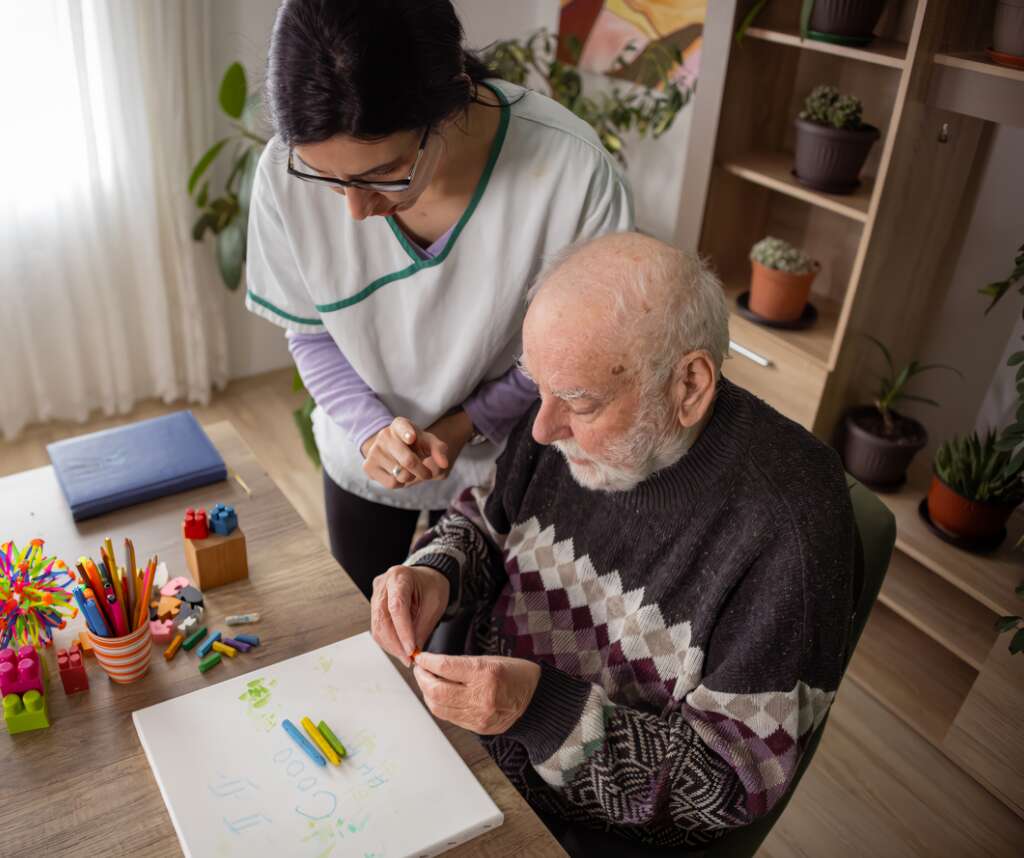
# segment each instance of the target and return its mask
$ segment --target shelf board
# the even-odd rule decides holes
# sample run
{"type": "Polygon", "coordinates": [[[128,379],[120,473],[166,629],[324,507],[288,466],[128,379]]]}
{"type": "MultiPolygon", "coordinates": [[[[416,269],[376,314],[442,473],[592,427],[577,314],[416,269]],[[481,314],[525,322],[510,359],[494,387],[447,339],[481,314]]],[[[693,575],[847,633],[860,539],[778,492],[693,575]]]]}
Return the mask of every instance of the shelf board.
{"type": "Polygon", "coordinates": [[[768,29],[757,27],[750,27],[746,32],[747,37],[790,46],[839,56],[898,69],[904,68],[907,48],[907,44],[876,37],[869,45],[862,47],[845,46],[812,39],[802,39],[797,30],[768,29]]]}
{"type": "Polygon", "coordinates": [[[860,185],[852,194],[846,195],[829,194],[814,190],[799,183],[792,173],[793,156],[785,152],[752,152],[722,163],[723,170],[748,181],[817,206],[862,223],[866,222],[874,183],[872,177],[863,178],[860,185]]]}
{"type": "Polygon", "coordinates": [[[994,625],[997,615],[899,550],[893,555],[878,599],[894,612],[974,668],[980,671],[997,637],[994,625]]]}
{"type": "Polygon", "coordinates": [[[848,669],[848,676],[867,690],[885,706],[934,744],[940,747],[978,673],[929,637],[909,624],[883,604],[875,604],[848,669]]]}
{"type": "Polygon", "coordinates": [[[918,515],[918,505],[927,492],[926,487],[907,485],[900,492],[877,495],[895,515],[897,526],[896,547],[998,615],[1019,614],[1022,604],[1013,591],[1024,579],[1024,553],[1013,548],[1024,532],[1024,515],[1018,513],[1010,520],[1008,537],[999,549],[987,555],[971,554],[940,540],[918,515]]]}
{"type": "Polygon", "coordinates": [[[1024,69],[1015,69],[999,65],[989,60],[985,53],[974,52],[938,54],[934,56],[934,72],[929,83],[927,101],[935,107],[1005,125],[1024,126],[1024,69]]]}
{"type": "MultiPolygon", "coordinates": [[[[828,369],[831,351],[841,309],[840,304],[824,296],[812,293],[811,301],[819,311],[818,319],[813,327],[803,330],[786,330],[759,325],[757,329],[777,341],[784,347],[828,369]]],[[[732,316],[741,323],[756,324],[739,315],[735,308],[737,296],[750,288],[749,282],[736,279],[723,283],[732,316]]]]}
{"type": "Polygon", "coordinates": [[[1024,69],[1016,69],[998,64],[989,59],[985,52],[957,52],[953,53],[936,53],[933,59],[936,64],[1011,80],[1024,84],[1024,69]]]}

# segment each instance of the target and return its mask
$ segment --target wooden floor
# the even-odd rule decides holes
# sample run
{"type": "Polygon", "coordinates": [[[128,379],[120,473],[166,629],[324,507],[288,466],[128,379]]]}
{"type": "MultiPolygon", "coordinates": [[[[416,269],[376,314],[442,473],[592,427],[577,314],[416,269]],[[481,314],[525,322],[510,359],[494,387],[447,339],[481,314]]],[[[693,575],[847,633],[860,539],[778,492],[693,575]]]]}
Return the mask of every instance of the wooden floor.
{"type": "MultiPolygon", "coordinates": [[[[820,748],[798,791],[760,853],[767,858],[865,856],[926,856],[934,858],[969,856],[1019,856],[1024,854],[1024,822],[935,749],[888,712],[856,684],[848,680],[841,688],[820,748]]],[[[235,382],[209,405],[192,409],[201,422],[230,419],[306,522],[326,540],[320,475],[305,456],[290,413],[301,401],[291,390],[289,369],[235,382]]],[[[155,402],[141,405],[128,417],[98,418],[85,425],[57,424],[29,428],[17,442],[0,444],[0,476],[48,464],[45,445],[54,440],[180,409],[155,402]]]]}

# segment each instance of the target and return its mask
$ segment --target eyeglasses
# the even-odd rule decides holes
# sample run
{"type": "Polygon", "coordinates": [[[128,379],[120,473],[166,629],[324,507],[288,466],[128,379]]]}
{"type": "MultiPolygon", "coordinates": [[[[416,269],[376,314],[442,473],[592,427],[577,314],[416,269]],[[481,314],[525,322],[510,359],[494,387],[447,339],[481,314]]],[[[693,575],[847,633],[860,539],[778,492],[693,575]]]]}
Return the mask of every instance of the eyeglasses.
{"type": "Polygon", "coordinates": [[[332,177],[302,172],[294,168],[294,150],[290,147],[286,172],[300,180],[337,186],[344,188],[354,188],[385,193],[394,193],[407,190],[414,181],[418,166],[422,158],[430,131],[429,126],[423,133],[415,159],[408,177],[404,179],[384,182],[375,182],[359,180],[344,180],[332,177]]]}

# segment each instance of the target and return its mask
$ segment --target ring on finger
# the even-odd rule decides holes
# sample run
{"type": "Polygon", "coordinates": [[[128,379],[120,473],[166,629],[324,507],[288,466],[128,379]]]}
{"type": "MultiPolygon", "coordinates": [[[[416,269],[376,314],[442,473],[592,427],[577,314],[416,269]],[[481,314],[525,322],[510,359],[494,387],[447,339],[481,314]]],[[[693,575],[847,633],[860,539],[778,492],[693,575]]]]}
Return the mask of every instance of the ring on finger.
{"type": "Polygon", "coordinates": [[[403,471],[402,465],[395,465],[391,470],[391,475],[396,479],[400,476],[403,471]]]}

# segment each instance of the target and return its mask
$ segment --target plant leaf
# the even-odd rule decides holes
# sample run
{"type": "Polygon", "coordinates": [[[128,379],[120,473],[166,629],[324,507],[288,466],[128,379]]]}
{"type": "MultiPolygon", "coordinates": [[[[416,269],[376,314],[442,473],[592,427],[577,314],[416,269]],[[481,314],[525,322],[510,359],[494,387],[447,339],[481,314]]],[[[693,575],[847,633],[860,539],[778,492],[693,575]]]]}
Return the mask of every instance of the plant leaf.
{"type": "Polygon", "coordinates": [[[209,182],[207,181],[203,183],[203,184],[196,199],[196,203],[199,208],[205,208],[208,198],[209,182]]]}
{"type": "Polygon", "coordinates": [[[740,45],[747,31],[760,12],[769,0],[758,0],[751,8],[742,21],[735,35],[735,42],[740,45]]]}
{"type": "Polygon", "coordinates": [[[1004,633],[1016,628],[1021,619],[1019,616],[1000,616],[995,624],[996,630],[1000,633],[1004,633]]]}
{"type": "Polygon", "coordinates": [[[236,119],[240,118],[245,107],[246,103],[247,88],[245,70],[238,61],[228,67],[222,80],[219,92],[219,102],[222,109],[229,117],[236,119]]]}
{"type": "Polygon", "coordinates": [[[321,461],[314,434],[310,417],[312,410],[309,406],[313,401],[310,396],[303,406],[294,410],[293,415],[305,448],[307,455],[317,468],[321,467],[321,461]]]}
{"type": "Polygon", "coordinates": [[[808,35],[810,17],[812,13],[815,0],[803,0],[800,17],[800,34],[802,39],[807,39],[808,35]]]}
{"type": "Polygon", "coordinates": [[[241,278],[241,273],[245,255],[245,232],[240,218],[236,217],[230,223],[226,224],[217,237],[216,245],[218,266],[223,280],[228,289],[233,291],[238,288],[241,278]]]}
{"type": "Polygon", "coordinates": [[[192,238],[196,241],[202,241],[207,230],[213,228],[216,221],[216,216],[212,213],[208,211],[202,214],[195,222],[192,229],[192,238]]]}
{"type": "Polygon", "coordinates": [[[937,407],[941,404],[932,399],[916,395],[902,394],[900,397],[901,400],[921,402],[927,404],[937,407]]]}
{"type": "Polygon", "coordinates": [[[251,199],[253,186],[261,152],[255,146],[249,153],[248,160],[240,178],[238,194],[239,204],[241,211],[247,216],[251,199]]]}
{"type": "Polygon", "coordinates": [[[1011,654],[1017,654],[1024,650],[1024,627],[1016,632],[1011,640],[1008,648],[1011,654]]]}
{"type": "Polygon", "coordinates": [[[231,138],[230,137],[221,139],[208,149],[195,165],[188,181],[188,194],[192,194],[199,179],[207,169],[220,152],[223,147],[231,138]]]}
{"type": "Polygon", "coordinates": [[[297,392],[305,389],[304,383],[297,368],[293,372],[292,387],[292,391],[297,392]]]}

